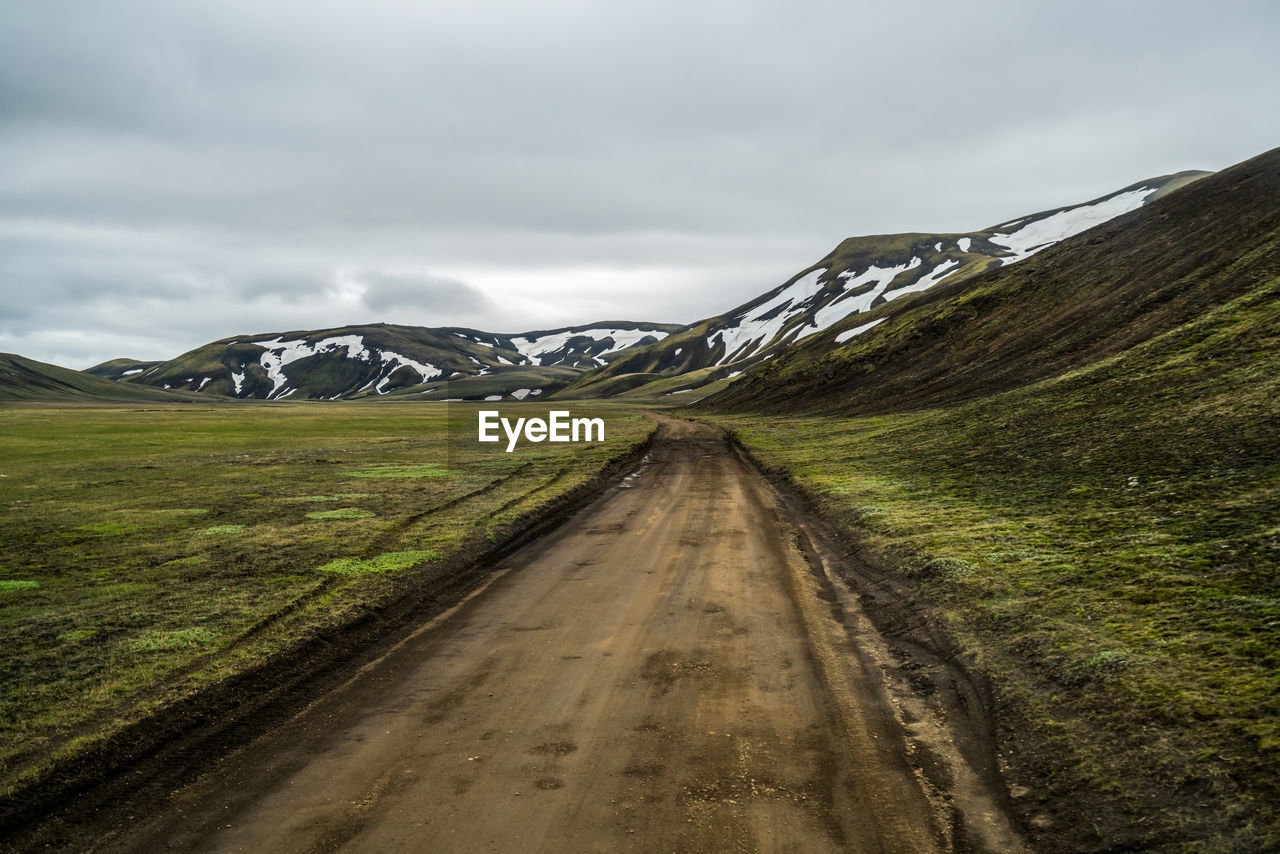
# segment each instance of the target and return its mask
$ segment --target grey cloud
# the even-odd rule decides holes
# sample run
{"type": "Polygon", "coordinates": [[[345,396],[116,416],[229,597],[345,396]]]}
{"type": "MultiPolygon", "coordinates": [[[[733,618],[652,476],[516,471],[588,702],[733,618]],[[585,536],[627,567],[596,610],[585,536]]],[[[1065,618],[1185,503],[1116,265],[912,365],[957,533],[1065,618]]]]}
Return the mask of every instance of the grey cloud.
{"type": "Polygon", "coordinates": [[[139,347],[189,347],[236,332],[375,319],[386,310],[508,330],[530,315],[547,324],[632,314],[648,319],[692,320],[739,303],[814,260],[850,233],[965,230],[1105,193],[1146,176],[1188,168],[1220,168],[1273,146],[1280,137],[1280,10],[1270,2],[1029,4],[1022,2],[863,4],[647,0],[592,4],[575,0],[401,3],[106,0],[0,4],[0,242],[0,276],[9,346],[30,345],[49,330],[119,330],[139,347]],[[334,285],[343,274],[363,276],[362,293],[334,285]],[[555,270],[594,293],[554,286],[555,270]],[[511,283],[523,271],[542,285],[521,289],[511,283]]]}
{"type": "Polygon", "coordinates": [[[492,309],[492,301],[480,291],[460,280],[414,272],[367,272],[356,274],[352,277],[366,286],[361,298],[365,305],[379,313],[402,312],[408,310],[450,317],[449,323],[459,323],[461,318],[483,318],[486,311],[492,309]]]}

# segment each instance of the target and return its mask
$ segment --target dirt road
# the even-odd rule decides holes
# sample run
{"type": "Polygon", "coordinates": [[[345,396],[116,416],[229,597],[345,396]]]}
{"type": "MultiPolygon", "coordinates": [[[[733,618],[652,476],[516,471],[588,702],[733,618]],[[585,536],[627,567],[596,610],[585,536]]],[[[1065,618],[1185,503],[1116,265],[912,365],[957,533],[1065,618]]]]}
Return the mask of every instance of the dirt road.
{"type": "Polygon", "coordinates": [[[175,797],[162,815],[108,841],[108,848],[133,851],[355,852],[820,851],[930,852],[955,846],[1017,851],[1018,841],[982,776],[944,752],[952,736],[939,729],[930,762],[944,764],[957,792],[940,792],[911,764],[927,735],[912,731],[924,714],[884,685],[869,624],[858,618],[856,600],[815,570],[798,528],[769,486],[711,428],[664,420],[664,434],[639,469],[551,534],[510,556],[487,586],[422,628],[284,726],[229,757],[175,797]]]}

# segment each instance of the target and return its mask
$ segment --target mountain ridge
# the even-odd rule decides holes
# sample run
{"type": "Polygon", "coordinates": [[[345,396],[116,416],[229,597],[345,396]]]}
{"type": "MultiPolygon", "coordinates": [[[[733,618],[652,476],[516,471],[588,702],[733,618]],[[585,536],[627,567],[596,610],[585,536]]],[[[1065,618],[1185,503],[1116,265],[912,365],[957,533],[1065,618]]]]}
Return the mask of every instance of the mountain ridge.
{"type": "Polygon", "coordinates": [[[1279,148],[1207,177],[1181,192],[1172,193],[1057,244],[1033,258],[938,287],[895,310],[883,308],[841,321],[810,341],[802,342],[705,400],[708,405],[732,408],[806,406],[861,413],[945,403],[1041,380],[1119,352],[1190,319],[1207,306],[1222,303],[1271,268],[1251,257],[1236,279],[1224,274],[1239,260],[1230,248],[1265,244],[1280,222],[1280,153],[1279,148]],[[1202,247],[1194,252],[1174,251],[1180,242],[1202,247]]]}
{"type": "Polygon", "coordinates": [[[686,325],[629,321],[606,321],[509,334],[459,327],[426,327],[381,323],[229,336],[163,361],[109,360],[84,371],[89,375],[134,385],[244,399],[363,399],[480,400],[612,397],[620,394],[655,397],[697,390],[712,393],[732,383],[740,374],[807,340],[841,344],[820,334],[837,325],[849,336],[847,318],[862,317],[899,298],[1020,264],[1060,241],[1161,198],[1212,173],[1190,170],[1141,181],[1087,202],[1040,211],[972,232],[937,234],[922,232],[857,236],[844,239],[830,252],[783,283],[719,315],[686,325]]]}
{"type": "Polygon", "coordinates": [[[690,324],[648,347],[638,349],[578,379],[558,395],[609,396],[650,390],[671,393],[671,378],[688,375],[681,392],[731,378],[781,351],[787,346],[821,332],[853,314],[862,314],[899,297],[1024,261],[1054,243],[1165,196],[1212,173],[1190,170],[1139,181],[1090,201],[1024,215],[974,232],[937,234],[918,232],[859,236],[843,239],[830,253],[772,289],[719,315],[690,324]]]}
{"type": "Polygon", "coordinates": [[[656,341],[679,325],[630,321],[609,321],[510,334],[488,332],[464,327],[423,327],[382,323],[228,336],[159,363],[116,358],[91,368],[87,372],[126,383],[245,399],[350,399],[413,395],[423,400],[537,395],[564,385],[586,369],[602,365],[627,348],[656,341]]]}
{"type": "Polygon", "coordinates": [[[88,373],[30,359],[16,354],[0,353],[0,401],[51,401],[84,402],[96,400],[126,402],[200,402],[200,396],[114,382],[88,373]]]}

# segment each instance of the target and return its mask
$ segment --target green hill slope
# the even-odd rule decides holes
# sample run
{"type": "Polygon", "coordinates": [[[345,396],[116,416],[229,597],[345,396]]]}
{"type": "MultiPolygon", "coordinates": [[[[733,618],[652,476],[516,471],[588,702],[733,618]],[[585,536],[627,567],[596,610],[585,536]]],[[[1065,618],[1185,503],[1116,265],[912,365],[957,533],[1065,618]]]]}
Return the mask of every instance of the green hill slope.
{"type": "Polygon", "coordinates": [[[936,405],[1010,388],[1063,373],[1125,350],[1243,295],[1275,275],[1280,254],[1280,150],[1239,165],[1053,247],[1021,263],[962,282],[950,283],[844,321],[750,372],[707,403],[721,407],[804,407],[854,413],[936,405]],[[846,342],[837,341],[843,333],[873,320],[885,321],[846,342]]]}
{"type": "Polygon", "coordinates": [[[142,373],[163,363],[159,361],[141,361],[128,358],[117,358],[100,363],[84,370],[84,373],[110,380],[121,380],[142,373]]]}
{"type": "Polygon", "coordinates": [[[82,372],[32,360],[12,354],[0,354],[0,401],[149,401],[188,402],[198,399],[191,395],[118,383],[82,372]]]}
{"type": "Polygon", "coordinates": [[[764,464],[799,484],[821,510],[937,616],[972,663],[994,685],[1004,765],[1020,812],[1043,850],[1263,851],[1280,848],[1280,374],[1280,150],[1232,168],[1011,269],[984,275],[964,289],[941,289],[872,313],[883,322],[833,348],[848,323],[830,330],[828,346],[800,346],[753,370],[698,411],[729,426],[764,464]]]}

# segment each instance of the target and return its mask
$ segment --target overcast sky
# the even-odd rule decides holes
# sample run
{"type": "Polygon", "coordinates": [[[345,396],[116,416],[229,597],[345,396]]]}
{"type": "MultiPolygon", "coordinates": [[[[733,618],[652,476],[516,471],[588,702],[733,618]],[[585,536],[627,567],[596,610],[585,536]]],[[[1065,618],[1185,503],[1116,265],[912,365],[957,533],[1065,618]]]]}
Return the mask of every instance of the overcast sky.
{"type": "Polygon", "coordinates": [[[1146,177],[1192,168],[1220,169],[1280,144],[1280,3],[1265,2],[877,2],[606,0],[417,0],[413,2],[94,0],[0,0],[0,349],[80,369],[111,357],[166,358],[224,336],[380,321],[512,332],[606,319],[688,322],[726,310],[781,282],[853,234],[905,231],[968,231],[1047,208],[1094,198],[1146,177]]]}

